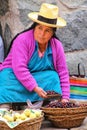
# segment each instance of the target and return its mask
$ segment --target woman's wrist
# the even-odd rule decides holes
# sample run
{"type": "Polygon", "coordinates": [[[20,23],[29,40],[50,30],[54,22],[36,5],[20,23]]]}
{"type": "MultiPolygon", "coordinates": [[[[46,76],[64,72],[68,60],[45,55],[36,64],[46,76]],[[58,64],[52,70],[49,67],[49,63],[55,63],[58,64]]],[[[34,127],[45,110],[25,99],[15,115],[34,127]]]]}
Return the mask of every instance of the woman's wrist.
{"type": "Polygon", "coordinates": [[[38,89],[38,86],[37,86],[33,89],[36,93],[38,89]]]}
{"type": "Polygon", "coordinates": [[[62,98],[61,101],[62,102],[69,102],[69,99],[62,98]]]}
{"type": "Polygon", "coordinates": [[[67,94],[65,95],[66,94],[62,95],[62,99],[65,99],[69,101],[70,99],[70,95],[67,94]]]}

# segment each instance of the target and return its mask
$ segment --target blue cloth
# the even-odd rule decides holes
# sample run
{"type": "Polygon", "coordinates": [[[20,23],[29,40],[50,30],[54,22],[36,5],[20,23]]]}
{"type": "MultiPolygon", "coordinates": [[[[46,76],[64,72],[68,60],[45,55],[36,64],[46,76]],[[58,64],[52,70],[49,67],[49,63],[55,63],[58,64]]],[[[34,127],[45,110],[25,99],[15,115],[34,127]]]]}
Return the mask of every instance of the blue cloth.
{"type": "MultiPolygon", "coordinates": [[[[34,52],[29,63],[28,62],[28,67],[32,75],[33,75],[37,82],[39,87],[43,88],[45,91],[50,90],[55,91],[61,94],[61,90],[59,77],[57,73],[54,69],[53,63],[52,60],[52,51],[49,43],[45,53],[43,57],[41,59],[38,55],[38,44],[36,43],[35,51],[34,52]]],[[[14,74],[13,70],[10,68],[8,68],[3,70],[0,73],[0,103],[4,103],[9,102],[9,103],[14,102],[26,102],[27,99],[31,100],[33,102],[39,100],[44,100],[38,96],[37,93],[33,92],[34,91],[30,92],[19,82],[14,74]]]]}

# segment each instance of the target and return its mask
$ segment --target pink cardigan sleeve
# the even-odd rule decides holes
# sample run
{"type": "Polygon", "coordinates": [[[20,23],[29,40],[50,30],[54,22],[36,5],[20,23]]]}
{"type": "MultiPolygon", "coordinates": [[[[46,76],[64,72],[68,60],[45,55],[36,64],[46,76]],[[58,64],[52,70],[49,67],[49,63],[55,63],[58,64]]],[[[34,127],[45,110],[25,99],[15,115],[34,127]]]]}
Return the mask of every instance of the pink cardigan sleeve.
{"type": "Polygon", "coordinates": [[[17,78],[23,85],[27,90],[32,91],[34,88],[35,86],[36,88],[37,84],[35,80],[31,74],[30,73],[28,68],[27,67],[28,62],[30,57],[29,54],[30,54],[29,51],[29,44],[32,44],[27,42],[29,42],[29,40],[24,40],[26,39],[22,36],[21,36],[17,38],[14,42],[12,49],[12,67],[15,74],[17,78]]]}
{"type": "Polygon", "coordinates": [[[70,89],[69,78],[68,67],[67,69],[66,59],[63,47],[62,43],[56,39],[53,39],[51,45],[52,45],[53,55],[53,59],[55,68],[58,73],[58,74],[60,78],[60,82],[62,90],[62,98],[69,99],[70,95],[70,89]]]}

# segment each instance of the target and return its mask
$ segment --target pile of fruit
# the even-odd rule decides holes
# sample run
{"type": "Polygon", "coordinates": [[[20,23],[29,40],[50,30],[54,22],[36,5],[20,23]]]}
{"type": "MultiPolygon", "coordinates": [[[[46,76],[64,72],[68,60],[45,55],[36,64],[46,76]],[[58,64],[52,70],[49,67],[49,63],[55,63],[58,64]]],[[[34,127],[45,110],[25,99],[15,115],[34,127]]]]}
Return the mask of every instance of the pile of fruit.
{"type": "Polygon", "coordinates": [[[56,98],[61,99],[61,94],[57,93],[58,92],[48,90],[47,92],[46,90],[47,96],[47,98],[56,98]]]}
{"type": "Polygon", "coordinates": [[[47,95],[58,94],[57,92],[48,90],[47,92],[46,90],[47,94],[47,95]]]}
{"type": "Polygon", "coordinates": [[[80,106],[84,107],[82,106],[87,106],[87,104],[78,104],[71,102],[67,102],[63,103],[60,101],[56,100],[49,103],[49,104],[44,107],[49,108],[49,107],[54,108],[69,108],[82,107],[80,106]]]}
{"type": "Polygon", "coordinates": [[[13,110],[7,111],[9,110],[0,111],[0,117],[4,119],[8,122],[19,122],[24,121],[28,119],[33,119],[41,116],[42,113],[41,110],[40,110],[26,109],[25,110],[19,113],[20,112],[11,111],[13,110]],[[2,112],[3,112],[3,113],[2,114],[2,112]]]}

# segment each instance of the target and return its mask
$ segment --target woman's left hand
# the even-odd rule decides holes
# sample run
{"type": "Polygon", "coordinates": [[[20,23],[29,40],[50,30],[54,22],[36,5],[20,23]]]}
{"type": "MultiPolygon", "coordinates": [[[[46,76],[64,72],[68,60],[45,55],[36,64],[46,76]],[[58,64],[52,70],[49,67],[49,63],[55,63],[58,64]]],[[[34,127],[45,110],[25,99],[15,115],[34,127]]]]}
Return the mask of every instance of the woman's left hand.
{"type": "Polygon", "coordinates": [[[64,103],[65,101],[65,103],[70,101],[67,99],[61,99],[61,102],[64,103]]]}

